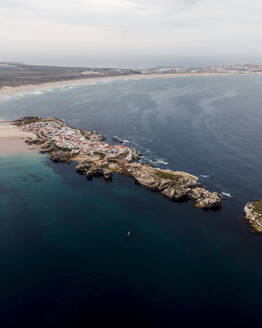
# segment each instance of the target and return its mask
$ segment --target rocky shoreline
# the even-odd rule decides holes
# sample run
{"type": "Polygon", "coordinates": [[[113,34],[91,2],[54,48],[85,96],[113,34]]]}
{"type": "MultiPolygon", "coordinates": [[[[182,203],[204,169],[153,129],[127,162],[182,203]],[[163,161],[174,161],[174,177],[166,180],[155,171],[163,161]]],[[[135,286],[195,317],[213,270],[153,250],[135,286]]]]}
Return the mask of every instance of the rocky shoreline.
{"type": "Polygon", "coordinates": [[[251,202],[247,203],[247,204],[244,208],[245,218],[249,223],[255,232],[262,232],[262,200],[257,200],[259,201],[251,202]]]}
{"type": "Polygon", "coordinates": [[[36,145],[41,153],[48,153],[52,161],[66,163],[77,162],[76,171],[90,179],[96,176],[102,176],[107,180],[111,180],[114,172],[131,177],[139,184],[151,190],[157,191],[169,199],[176,201],[181,201],[192,200],[195,207],[206,209],[219,209],[222,205],[222,197],[216,192],[211,192],[199,183],[197,177],[185,172],[159,169],[148,164],[142,164],[138,162],[141,155],[136,149],[119,145],[112,146],[104,142],[105,138],[99,134],[93,131],[74,129],[60,119],[53,118],[24,117],[13,122],[25,131],[32,132],[37,136],[34,139],[30,137],[26,138],[25,142],[30,145],[36,145]]]}

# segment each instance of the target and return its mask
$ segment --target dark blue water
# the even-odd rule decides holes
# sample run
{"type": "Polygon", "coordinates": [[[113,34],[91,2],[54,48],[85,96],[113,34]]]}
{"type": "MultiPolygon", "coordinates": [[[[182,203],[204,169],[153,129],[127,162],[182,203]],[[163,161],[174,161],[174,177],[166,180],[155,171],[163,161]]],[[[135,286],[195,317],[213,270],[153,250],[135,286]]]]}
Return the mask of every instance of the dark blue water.
{"type": "Polygon", "coordinates": [[[218,212],[205,211],[193,208],[191,203],[174,203],[135,184],[131,179],[116,175],[111,183],[105,183],[103,179],[87,180],[75,172],[74,165],[54,164],[44,156],[0,157],[0,319],[1,327],[86,327],[93,322],[104,325],[166,327],[198,326],[207,327],[262,327],[261,299],[262,287],[262,236],[252,231],[242,218],[243,205],[248,201],[262,198],[262,145],[262,76],[243,76],[238,77],[195,77],[105,82],[87,86],[54,89],[34,94],[14,97],[0,104],[0,119],[11,119],[26,115],[57,116],[68,121],[75,127],[95,129],[110,138],[115,135],[127,140],[142,151],[144,161],[153,161],[160,167],[187,171],[199,176],[202,182],[213,190],[232,195],[225,199],[223,209],[218,212]],[[133,233],[131,238],[126,237],[129,230],[133,233]]]}

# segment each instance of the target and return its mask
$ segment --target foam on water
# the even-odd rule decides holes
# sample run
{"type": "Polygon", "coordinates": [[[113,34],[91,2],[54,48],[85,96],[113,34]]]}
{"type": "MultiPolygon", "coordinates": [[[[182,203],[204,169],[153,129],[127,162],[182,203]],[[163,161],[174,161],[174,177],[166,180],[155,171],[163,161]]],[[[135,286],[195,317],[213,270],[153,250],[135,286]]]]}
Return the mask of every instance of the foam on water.
{"type": "Polygon", "coordinates": [[[208,179],[210,178],[210,175],[200,175],[199,178],[208,179]]]}
{"type": "Polygon", "coordinates": [[[229,193],[225,192],[221,192],[221,195],[227,197],[228,198],[232,198],[232,195],[229,193]]]}

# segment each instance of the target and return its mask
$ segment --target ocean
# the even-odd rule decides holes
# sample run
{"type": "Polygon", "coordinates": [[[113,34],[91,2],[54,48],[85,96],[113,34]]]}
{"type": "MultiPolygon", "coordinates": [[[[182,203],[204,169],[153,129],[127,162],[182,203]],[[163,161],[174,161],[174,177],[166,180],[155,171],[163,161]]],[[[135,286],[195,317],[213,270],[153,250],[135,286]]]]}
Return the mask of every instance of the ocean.
{"type": "Polygon", "coordinates": [[[175,203],[134,183],[132,179],[115,174],[111,183],[99,178],[89,181],[75,171],[74,164],[54,164],[46,155],[0,156],[0,327],[86,327],[91,324],[140,327],[262,327],[261,299],[262,285],[262,236],[252,231],[243,218],[243,207],[247,202],[262,198],[262,104],[261,100],[262,76],[242,76],[208,76],[157,78],[138,80],[101,81],[84,85],[51,88],[13,96],[0,102],[0,119],[14,119],[26,115],[60,117],[75,127],[94,130],[106,136],[108,141],[115,135],[124,140],[126,145],[136,147],[143,155],[142,160],[158,167],[186,171],[198,176],[201,182],[211,190],[223,194],[224,202],[221,211],[207,211],[194,208],[191,202],[175,203]]]}

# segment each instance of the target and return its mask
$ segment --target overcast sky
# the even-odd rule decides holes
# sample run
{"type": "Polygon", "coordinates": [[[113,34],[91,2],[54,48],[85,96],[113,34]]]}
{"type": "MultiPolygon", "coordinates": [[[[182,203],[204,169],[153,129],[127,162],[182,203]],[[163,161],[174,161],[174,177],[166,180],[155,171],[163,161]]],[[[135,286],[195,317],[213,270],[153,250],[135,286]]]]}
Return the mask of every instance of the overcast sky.
{"type": "Polygon", "coordinates": [[[106,63],[106,58],[122,58],[123,63],[131,58],[146,57],[200,57],[257,58],[262,57],[262,0],[257,0],[59,0],[0,0],[0,60],[17,60],[34,62],[59,64],[59,57],[62,63],[79,65],[89,58],[100,58],[100,62],[106,63]]]}

